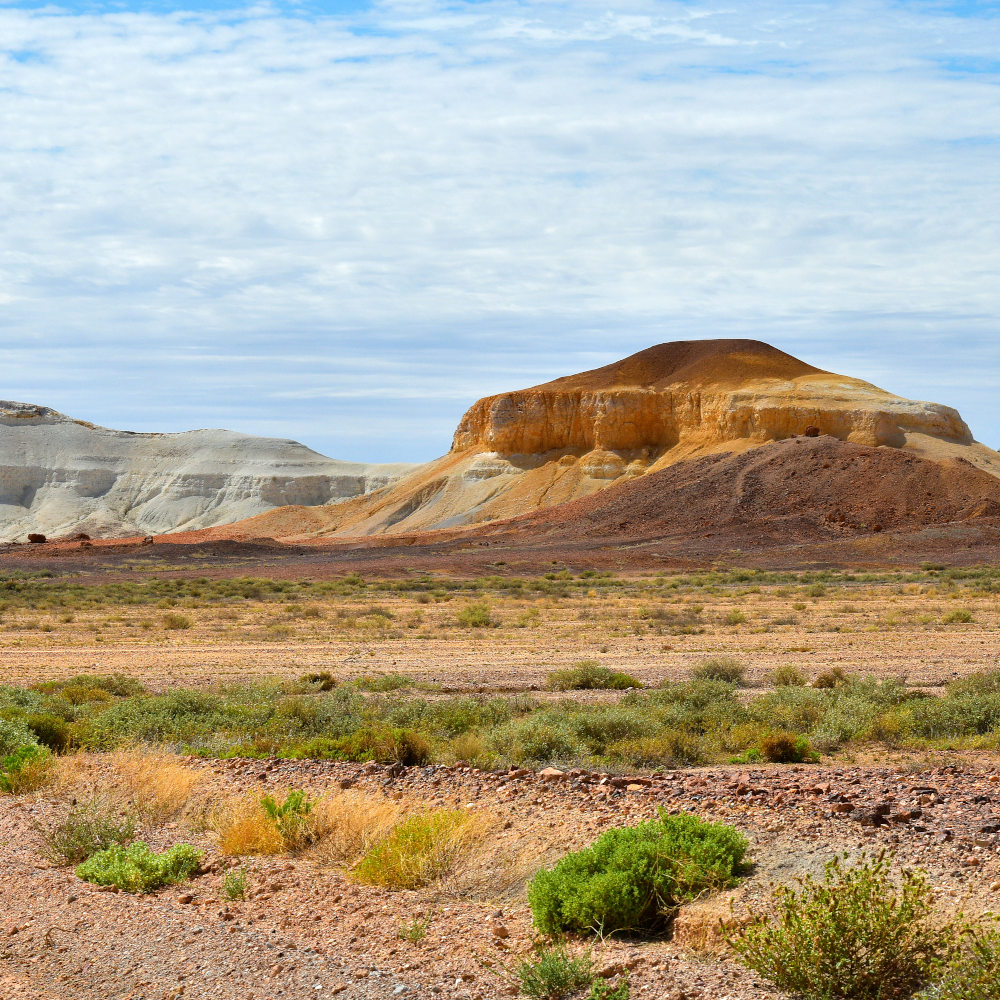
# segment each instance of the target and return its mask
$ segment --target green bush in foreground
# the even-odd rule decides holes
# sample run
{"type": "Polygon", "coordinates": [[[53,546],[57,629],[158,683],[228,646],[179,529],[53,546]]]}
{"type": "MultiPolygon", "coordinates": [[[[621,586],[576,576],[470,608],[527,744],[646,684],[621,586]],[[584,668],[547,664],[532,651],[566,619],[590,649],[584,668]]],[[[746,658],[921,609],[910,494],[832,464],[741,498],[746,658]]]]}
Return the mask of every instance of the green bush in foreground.
{"type": "Polygon", "coordinates": [[[936,984],[920,995],[921,1000],[1000,1000],[1000,933],[994,928],[988,932],[970,936],[962,950],[936,984]]]}
{"type": "Polygon", "coordinates": [[[592,660],[583,660],[569,668],[553,671],[548,674],[546,685],[549,689],[558,691],[596,689],[613,689],[622,690],[630,688],[639,688],[643,686],[639,680],[625,672],[612,670],[592,660]]]}
{"type": "MultiPolygon", "coordinates": [[[[897,886],[891,876],[890,856],[863,857],[857,867],[847,868],[838,856],[827,863],[821,881],[809,876],[799,880],[799,889],[782,886],[775,893],[776,913],[752,912],[750,922],[736,933],[730,942],[742,962],[775,987],[810,1000],[906,1000],[940,976],[948,961],[955,957],[965,926],[957,921],[941,921],[932,911],[933,893],[924,875],[902,870],[897,886]]],[[[949,997],[967,994],[941,994],[949,997]]]]}
{"type": "Polygon", "coordinates": [[[737,883],[748,843],[733,827],[703,821],[692,815],[668,816],[661,811],[660,818],[631,827],[608,830],[589,847],[567,855],[552,869],[539,872],[529,886],[528,898],[536,927],[544,933],[658,932],[666,929],[680,905],[707,891],[727,888],[737,883]]]}
{"type": "Polygon", "coordinates": [[[195,874],[198,870],[203,853],[190,845],[178,844],[161,854],[156,854],[143,841],[137,841],[126,847],[118,844],[96,853],[76,867],[76,875],[85,881],[100,885],[115,886],[124,891],[134,893],[150,892],[167,885],[180,883],[195,874]]]}

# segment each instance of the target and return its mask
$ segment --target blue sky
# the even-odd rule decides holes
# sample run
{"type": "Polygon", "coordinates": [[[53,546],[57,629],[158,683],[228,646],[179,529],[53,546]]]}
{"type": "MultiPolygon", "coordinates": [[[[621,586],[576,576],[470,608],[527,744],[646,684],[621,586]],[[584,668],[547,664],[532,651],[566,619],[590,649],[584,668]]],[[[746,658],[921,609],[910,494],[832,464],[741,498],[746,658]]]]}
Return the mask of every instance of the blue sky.
{"type": "Polygon", "coordinates": [[[996,392],[1000,373],[1000,4],[897,2],[672,3],[661,0],[533,0],[314,2],[257,5],[81,2],[0,4],[0,334],[5,363],[0,397],[39,402],[106,425],[143,430],[222,426],[301,440],[334,457],[377,460],[428,459],[444,451],[461,413],[476,397],[602,364],[662,340],[749,335],[769,341],[815,364],[868,379],[901,394],[956,405],[982,441],[1000,447],[996,392]]]}

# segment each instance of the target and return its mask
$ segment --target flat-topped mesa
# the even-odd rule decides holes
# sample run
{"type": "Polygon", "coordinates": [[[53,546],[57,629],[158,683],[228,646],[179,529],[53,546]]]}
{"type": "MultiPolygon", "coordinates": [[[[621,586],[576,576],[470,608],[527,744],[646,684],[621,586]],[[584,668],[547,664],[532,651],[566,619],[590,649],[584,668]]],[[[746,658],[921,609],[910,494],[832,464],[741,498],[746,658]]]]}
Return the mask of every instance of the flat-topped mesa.
{"type": "Polygon", "coordinates": [[[862,381],[822,371],[764,343],[751,340],[681,341],[652,347],[614,364],[533,387],[480,399],[466,412],[455,434],[451,451],[495,452],[504,455],[535,455],[550,452],[665,452],[680,446],[684,452],[710,450],[731,442],[762,443],[805,433],[826,434],[857,444],[903,446],[911,433],[963,444],[972,443],[971,432],[955,409],[937,404],[907,400],[862,381]]]}

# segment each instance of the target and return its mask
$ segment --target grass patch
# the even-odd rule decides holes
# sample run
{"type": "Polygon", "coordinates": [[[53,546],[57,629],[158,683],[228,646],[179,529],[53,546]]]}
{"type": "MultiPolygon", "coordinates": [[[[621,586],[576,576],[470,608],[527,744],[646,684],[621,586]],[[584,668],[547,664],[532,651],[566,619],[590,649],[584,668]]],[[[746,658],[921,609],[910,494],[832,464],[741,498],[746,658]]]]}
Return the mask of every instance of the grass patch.
{"type": "Polygon", "coordinates": [[[704,893],[730,887],[738,882],[748,842],[732,827],[704,822],[692,815],[669,816],[661,811],[659,818],[631,827],[609,830],[586,849],[568,854],[552,869],[537,873],[527,893],[535,925],[542,933],[610,934],[615,932],[658,933],[667,929],[680,905],[704,893]]]}
{"type": "Polygon", "coordinates": [[[420,888],[444,876],[481,840],[485,832],[485,824],[482,817],[467,811],[441,809],[410,816],[394,827],[386,838],[372,847],[352,868],[352,874],[359,882],[396,890],[420,888]]]}
{"type": "Polygon", "coordinates": [[[15,795],[23,794],[40,789],[51,781],[53,766],[52,753],[45,747],[34,744],[20,747],[0,760],[0,792],[15,795]]]}
{"type": "Polygon", "coordinates": [[[589,952],[579,955],[573,955],[564,944],[539,949],[533,958],[522,960],[515,971],[521,995],[537,1000],[565,1000],[593,983],[595,976],[594,964],[589,952]]]}

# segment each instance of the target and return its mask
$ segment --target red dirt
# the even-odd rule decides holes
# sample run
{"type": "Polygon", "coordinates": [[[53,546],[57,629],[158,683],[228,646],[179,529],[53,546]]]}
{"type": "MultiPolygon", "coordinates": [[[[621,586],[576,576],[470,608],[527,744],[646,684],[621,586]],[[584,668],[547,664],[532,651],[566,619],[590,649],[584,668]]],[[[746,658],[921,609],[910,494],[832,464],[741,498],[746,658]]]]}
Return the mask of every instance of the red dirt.
{"type": "Polygon", "coordinates": [[[625,387],[643,387],[657,389],[683,382],[728,385],[766,378],[791,379],[806,375],[824,374],[819,370],[763,342],[745,339],[721,339],[702,341],[682,341],[660,344],[598,369],[557,379],[532,388],[541,389],[597,391],[625,387]]]}

